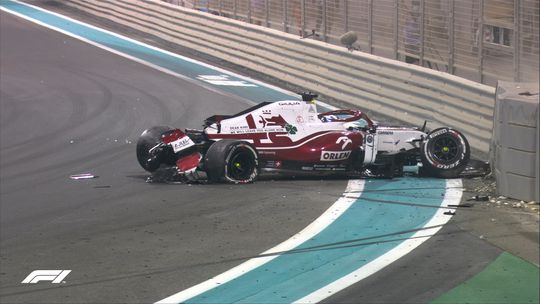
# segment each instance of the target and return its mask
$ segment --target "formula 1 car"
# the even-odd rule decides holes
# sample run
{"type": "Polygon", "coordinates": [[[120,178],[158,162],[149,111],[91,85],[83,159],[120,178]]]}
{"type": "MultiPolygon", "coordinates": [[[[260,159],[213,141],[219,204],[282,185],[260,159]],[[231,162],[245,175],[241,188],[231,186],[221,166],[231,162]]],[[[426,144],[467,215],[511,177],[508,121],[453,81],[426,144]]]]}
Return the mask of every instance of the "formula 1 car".
{"type": "Polygon", "coordinates": [[[340,110],[318,113],[314,100],[318,95],[302,92],[302,100],[291,100],[261,103],[234,115],[215,115],[205,119],[203,130],[188,129],[184,130],[163,126],[159,126],[144,130],[137,143],[137,159],[141,166],[150,173],[165,170],[172,171],[175,175],[191,181],[207,178],[210,182],[247,183],[255,181],[262,172],[298,175],[309,173],[352,176],[368,171],[371,175],[388,177],[401,176],[405,165],[419,165],[421,175],[445,178],[457,177],[469,162],[470,148],[467,140],[463,134],[449,127],[440,128],[425,133],[425,127],[417,128],[386,126],[374,122],[365,113],[355,110],[340,110]]]}

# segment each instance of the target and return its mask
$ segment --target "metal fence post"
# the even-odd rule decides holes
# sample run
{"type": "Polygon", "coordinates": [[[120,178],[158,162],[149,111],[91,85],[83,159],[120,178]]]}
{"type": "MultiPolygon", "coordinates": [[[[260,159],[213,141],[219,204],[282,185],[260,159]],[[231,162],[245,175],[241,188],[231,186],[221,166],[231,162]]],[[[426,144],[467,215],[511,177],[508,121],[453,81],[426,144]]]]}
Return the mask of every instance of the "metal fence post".
{"type": "Polygon", "coordinates": [[[249,23],[253,23],[252,20],[252,1],[249,1],[248,4],[247,18],[247,22],[249,23]]]}
{"type": "Polygon", "coordinates": [[[269,12],[270,8],[269,7],[269,0],[265,0],[264,3],[265,1],[265,25],[266,27],[270,27],[269,12]]]}
{"type": "Polygon", "coordinates": [[[483,65],[483,57],[484,35],[484,0],[480,0],[480,5],[479,28],[479,42],[478,53],[479,59],[478,57],[479,67],[478,65],[479,73],[479,82],[482,83],[484,82],[483,65]]]}
{"type": "Polygon", "coordinates": [[[238,19],[237,13],[237,9],[238,5],[237,4],[237,0],[234,0],[233,3],[233,13],[234,19],[238,20],[236,19],[238,19]]]}
{"type": "Polygon", "coordinates": [[[513,62],[514,68],[514,81],[519,82],[521,77],[520,76],[520,20],[520,16],[521,0],[514,0],[514,23],[513,36],[513,40],[514,48],[513,46],[514,58],[513,62]]]}
{"type": "Polygon", "coordinates": [[[223,16],[222,7],[223,9],[223,0],[219,0],[218,3],[218,7],[219,15],[222,16],[223,16]]]}
{"type": "Polygon", "coordinates": [[[287,15],[288,7],[288,2],[287,0],[283,0],[283,25],[284,31],[288,33],[288,24],[287,19],[288,19],[287,15]]]}
{"type": "Polygon", "coordinates": [[[425,0],[421,0],[420,3],[420,21],[419,19],[420,27],[420,35],[419,33],[420,43],[419,62],[421,66],[424,66],[424,60],[425,44],[426,40],[424,35],[425,19],[425,0]]]}
{"type": "Polygon", "coordinates": [[[301,0],[301,29],[302,35],[300,36],[304,37],[306,32],[306,15],[305,11],[306,7],[305,4],[305,0],[301,0]]]}
{"type": "Polygon", "coordinates": [[[449,0],[449,13],[448,36],[448,70],[447,70],[450,74],[454,74],[454,42],[455,38],[454,36],[455,14],[455,1],[453,0],[449,0]]]}
{"type": "Polygon", "coordinates": [[[399,0],[395,0],[394,3],[394,18],[393,37],[394,43],[393,47],[394,55],[394,59],[399,59],[398,46],[398,39],[399,33],[398,35],[399,27],[399,0]]]}
{"type": "Polygon", "coordinates": [[[373,52],[373,0],[368,0],[368,51],[371,55],[373,52]]]}
{"type": "Polygon", "coordinates": [[[349,13],[348,0],[344,0],[344,17],[345,15],[344,24],[344,31],[345,33],[349,31],[349,13]]]}
{"type": "Polygon", "coordinates": [[[327,41],[327,32],[328,30],[327,23],[328,25],[327,20],[327,0],[323,0],[323,20],[324,24],[323,31],[323,39],[326,43],[327,41]]]}

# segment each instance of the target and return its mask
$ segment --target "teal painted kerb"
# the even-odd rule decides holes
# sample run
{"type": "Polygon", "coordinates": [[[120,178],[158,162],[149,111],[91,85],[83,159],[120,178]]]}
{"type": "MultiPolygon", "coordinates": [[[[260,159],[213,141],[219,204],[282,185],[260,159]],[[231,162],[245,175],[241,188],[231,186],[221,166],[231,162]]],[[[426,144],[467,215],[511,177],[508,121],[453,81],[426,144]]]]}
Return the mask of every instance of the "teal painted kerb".
{"type": "MultiPolygon", "coordinates": [[[[77,23],[65,18],[36,9],[32,7],[9,0],[0,0],[0,6],[62,30],[115,50],[140,59],[174,72],[196,80],[198,75],[222,75],[223,72],[182,59],[160,51],[110,34],[106,32],[77,23]]],[[[219,89],[258,103],[267,101],[290,100],[296,97],[258,85],[255,87],[245,87],[219,86],[219,89]]],[[[230,75],[229,79],[239,81],[244,80],[230,75]]]]}
{"type": "Polygon", "coordinates": [[[435,179],[401,178],[392,180],[366,180],[364,191],[359,199],[339,218],[327,228],[313,238],[302,244],[287,254],[283,254],[258,268],[231,281],[191,299],[186,303],[291,303],[329,284],[376,259],[412,236],[416,229],[421,229],[434,215],[441,203],[446,189],[446,180],[435,179]]]}

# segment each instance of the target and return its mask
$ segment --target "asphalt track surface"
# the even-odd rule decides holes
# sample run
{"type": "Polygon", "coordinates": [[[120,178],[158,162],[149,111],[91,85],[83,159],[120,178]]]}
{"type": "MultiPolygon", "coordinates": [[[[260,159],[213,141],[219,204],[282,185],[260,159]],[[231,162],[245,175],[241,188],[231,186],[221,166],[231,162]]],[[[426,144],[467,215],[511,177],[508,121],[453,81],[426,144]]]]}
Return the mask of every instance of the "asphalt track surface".
{"type": "MultiPolygon", "coordinates": [[[[265,180],[245,186],[147,184],[146,175],[135,162],[134,143],[144,128],[158,124],[197,128],[209,113],[233,113],[248,106],[244,99],[215,92],[157,71],[2,12],[0,16],[1,67],[0,194],[1,220],[0,243],[0,296],[2,302],[41,302],[144,303],[156,301],[212,277],[281,242],[306,226],[327,209],[344,191],[347,180],[265,180]],[[66,283],[59,286],[19,284],[34,269],[72,269],[66,283]],[[70,174],[95,173],[99,178],[81,181],[69,180],[70,174]]],[[[330,303],[426,302],[445,292],[482,269],[501,252],[449,223],[441,231],[410,254],[372,276],[326,300],[330,303]]]]}

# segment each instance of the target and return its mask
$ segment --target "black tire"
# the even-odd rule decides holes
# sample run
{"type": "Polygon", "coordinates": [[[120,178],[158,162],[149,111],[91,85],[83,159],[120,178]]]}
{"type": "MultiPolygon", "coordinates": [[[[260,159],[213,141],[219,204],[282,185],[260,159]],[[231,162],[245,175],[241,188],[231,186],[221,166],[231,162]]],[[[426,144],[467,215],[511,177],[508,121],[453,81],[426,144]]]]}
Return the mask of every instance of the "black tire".
{"type": "Polygon", "coordinates": [[[420,174],[424,175],[443,178],[454,178],[459,176],[466,166],[470,158],[470,149],[468,141],[463,134],[451,128],[444,127],[436,129],[430,132],[422,143],[421,150],[422,169],[420,174]]]}
{"type": "Polygon", "coordinates": [[[141,135],[138,140],[136,149],[137,159],[142,168],[149,172],[154,172],[159,168],[161,164],[161,160],[159,156],[150,154],[149,150],[156,145],[161,142],[161,135],[166,132],[174,129],[167,126],[155,126],[144,131],[141,135]]]}
{"type": "Polygon", "coordinates": [[[211,182],[240,183],[250,183],[256,180],[259,174],[258,161],[258,155],[256,149],[249,143],[244,141],[228,140],[224,139],[213,143],[209,148],[205,156],[205,167],[208,178],[211,182]]]}

